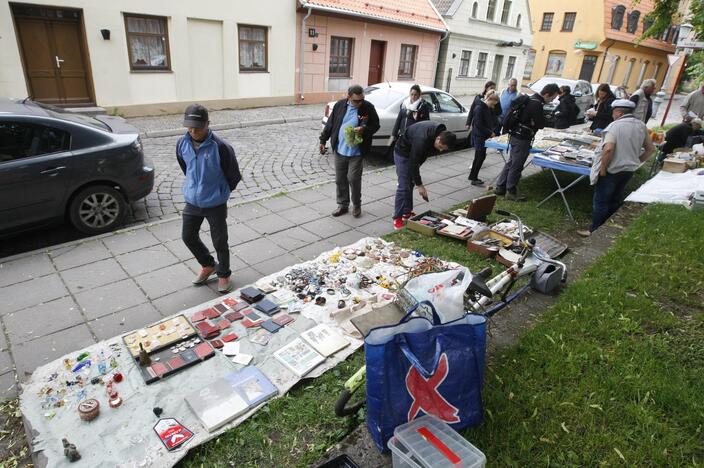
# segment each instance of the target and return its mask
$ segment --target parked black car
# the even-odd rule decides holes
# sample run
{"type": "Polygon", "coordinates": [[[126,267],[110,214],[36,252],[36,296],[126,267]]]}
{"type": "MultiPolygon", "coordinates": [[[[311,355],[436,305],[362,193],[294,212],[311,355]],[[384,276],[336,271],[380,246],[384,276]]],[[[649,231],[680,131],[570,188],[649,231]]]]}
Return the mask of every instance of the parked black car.
{"type": "Polygon", "coordinates": [[[61,109],[31,101],[0,98],[0,232],[15,232],[29,228],[44,226],[65,219],[83,233],[96,234],[112,230],[123,222],[129,203],[144,197],[152,191],[154,183],[154,167],[144,156],[138,130],[119,117],[103,116],[90,117],[66,112],[61,109]]]}

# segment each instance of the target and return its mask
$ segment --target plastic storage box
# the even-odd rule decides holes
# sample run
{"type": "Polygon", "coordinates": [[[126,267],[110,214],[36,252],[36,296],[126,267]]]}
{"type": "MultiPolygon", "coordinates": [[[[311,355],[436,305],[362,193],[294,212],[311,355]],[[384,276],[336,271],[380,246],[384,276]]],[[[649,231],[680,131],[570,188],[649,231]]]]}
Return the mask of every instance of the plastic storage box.
{"type": "Polygon", "coordinates": [[[393,438],[389,440],[388,447],[393,452],[393,468],[482,468],[487,464],[485,455],[445,423],[431,415],[425,415],[395,429],[393,438]]]}

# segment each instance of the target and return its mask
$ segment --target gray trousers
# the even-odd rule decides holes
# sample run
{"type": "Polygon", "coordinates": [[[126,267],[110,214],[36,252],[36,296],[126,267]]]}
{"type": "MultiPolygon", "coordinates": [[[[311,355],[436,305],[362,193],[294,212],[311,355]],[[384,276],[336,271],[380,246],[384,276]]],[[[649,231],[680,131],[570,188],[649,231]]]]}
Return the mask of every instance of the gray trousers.
{"type": "Polygon", "coordinates": [[[520,180],[523,168],[528,157],[531,146],[531,141],[510,136],[510,151],[509,158],[502,170],[498,178],[496,185],[511,191],[515,190],[520,180]]]}
{"type": "Polygon", "coordinates": [[[363,166],[363,156],[346,157],[335,153],[336,195],[336,200],[339,207],[348,207],[350,204],[350,190],[351,192],[351,201],[354,206],[361,206],[361,186],[363,166]]]}

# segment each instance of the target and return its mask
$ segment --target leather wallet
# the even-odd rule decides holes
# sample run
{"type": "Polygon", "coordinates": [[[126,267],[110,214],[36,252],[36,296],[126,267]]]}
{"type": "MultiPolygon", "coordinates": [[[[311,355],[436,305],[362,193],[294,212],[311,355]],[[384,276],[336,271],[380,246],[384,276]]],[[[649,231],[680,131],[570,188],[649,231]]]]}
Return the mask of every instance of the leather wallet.
{"type": "Polygon", "coordinates": [[[194,313],[191,317],[191,322],[194,323],[202,321],[206,318],[203,311],[201,311],[194,313]]]}
{"type": "Polygon", "coordinates": [[[224,344],[221,340],[217,339],[215,340],[210,341],[210,343],[213,347],[217,349],[221,349],[224,345],[224,344]]]}
{"type": "Polygon", "coordinates": [[[278,305],[271,301],[267,299],[263,299],[255,304],[254,307],[258,310],[270,316],[275,313],[279,311],[278,305]]]}
{"type": "Polygon", "coordinates": [[[213,306],[213,309],[220,313],[220,314],[228,312],[229,308],[226,305],[222,304],[217,304],[213,306]]]}
{"type": "Polygon", "coordinates": [[[239,336],[234,333],[230,333],[226,335],[225,335],[220,338],[223,342],[228,343],[226,342],[231,342],[237,339],[238,337],[239,336]]]}
{"type": "Polygon", "coordinates": [[[243,314],[239,312],[232,312],[227,314],[226,313],[225,317],[228,321],[233,322],[235,321],[243,318],[243,314]]]}
{"type": "Polygon", "coordinates": [[[217,323],[216,326],[218,328],[221,330],[223,330],[230,327],[231,326],[231,322],[230,321],[226,319],[223,319],[217,323]]]}
{"type": "Polygon", "coordinates": [[[264,298],[264,294],[257,288],[251,286],[244,288],[240,291],[240,295],[242,299],[251,304],[259,301],[264,298]]]}
{"type": "Polygon", "coordinates": [[[208,319],[212,319],[216,318],[220,316],[219,312],[212,308],[207,309],[203,311],[204,316],[208,319]]]}
{"type": "Polygon", "coordinates": [[[282,326],[276,323],[273,319],[269,319],[261,324],[261,327],[266,330],[272,333],[274,333],[278,332],[281,327],[282,329],[282,326]]]}
{"type": "Polygon", "coordinates": [[[279,325],[283,326],[295,320],[294,319],[294,318],[289,315],[284,313],[273,318],[272,320],[279,325]]]}

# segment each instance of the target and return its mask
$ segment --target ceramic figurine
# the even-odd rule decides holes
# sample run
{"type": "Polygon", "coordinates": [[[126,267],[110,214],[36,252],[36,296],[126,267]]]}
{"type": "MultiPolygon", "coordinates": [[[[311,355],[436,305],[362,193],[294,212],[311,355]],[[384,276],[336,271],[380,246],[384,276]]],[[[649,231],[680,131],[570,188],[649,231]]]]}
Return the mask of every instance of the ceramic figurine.
{"type": "Polygon", "coordinates": [[[143,346],[141,342],[139,345],[140,350],[139,353],[139,362],[140,366],[145,367],[149,366],[151,364],[151,360],[149,356],[143,346]]]}
{"type": "Polygon", "coordinates": [[[75,445],[68,442],[67,438],[62,438],[62,442],[64,449],[64,453],[65,457],[69,459],[70,462],[74,462],[81,459],[81,455],[77,450],[75,445]]]}

